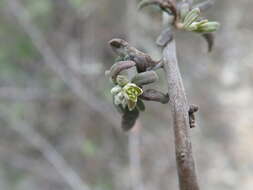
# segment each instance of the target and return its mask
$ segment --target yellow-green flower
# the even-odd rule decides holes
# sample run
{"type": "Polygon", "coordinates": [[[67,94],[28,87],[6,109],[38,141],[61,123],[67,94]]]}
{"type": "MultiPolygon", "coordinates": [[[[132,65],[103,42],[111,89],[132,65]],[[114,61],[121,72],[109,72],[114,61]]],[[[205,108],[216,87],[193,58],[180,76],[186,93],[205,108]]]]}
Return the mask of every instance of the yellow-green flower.
{"type": "Polygon", "coordinates": [[[118,106],[118,105],[122,105],[124,109],[127,105],[128,107],[128,108],[131,112],[136,106],[136,104],[138,100],[138,96],[139,96],[143,93],[142,89],[135,84],[133,83],[128,83],[123,87],[121,87],[118,85],[112,88],[111,93],[114,97],[114,104],[118,106]]]}
{"type": "Polygon", "coordinates": [[[122,106],[125,110],[126,106],[127,106],[130,112],[131,111],[136,107],[136,104],[138,100],[138,96],[139,96],[143,93],[142,89],[135,84],[130,82],[127,78],[127,77],[122,75],[118,75],[116,79],[117,85],[112,88],[111,91],[112,96],[113,94],[114,100],[114,104],[117,106],[122,105],[122,106]]]}
{"type": "Polygon", "coordinates": [[[127,101],[128,108],[131,112],[135,107],[138,99],[138,95],[139,96],[143,93],[142,89],[137,86],[137,85],[133,83],[129,83],[125,85],[122,90],[123,92],[123,94],[127,101]]]}

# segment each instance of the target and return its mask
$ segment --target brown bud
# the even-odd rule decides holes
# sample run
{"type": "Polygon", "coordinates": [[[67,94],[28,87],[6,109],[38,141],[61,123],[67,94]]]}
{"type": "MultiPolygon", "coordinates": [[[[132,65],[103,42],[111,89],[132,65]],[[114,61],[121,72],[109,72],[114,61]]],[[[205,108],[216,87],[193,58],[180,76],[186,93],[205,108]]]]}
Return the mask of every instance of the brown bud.
{"type": "Polygon", "coordinates": [[[124,70],[128,69],[136,65],[136,63],[132,61],[122,61],[114,63],[110,69],[110,75],[113,81],[115,82],[117,75],[124,70]]]}
{"type": "Polygon", "coordinates": [[[172,40],[173,36],[172,32],[170,28],[168,28],[162,31],[162,32],[158,37],[156,41],[156,44],[161,47],[167,46],[165,45],[170,42],[172,40]]]}
{"type": "Polygon", "coordinates": [[[148,71],[144,72],[136,74],[132,80],[132,82],[136,84],[138,86],[146,85],[157,81],[158,80],[158,76],[155,71],[148,71]]]}
{"type": "Polygon", "coordinates": [[[165,104],[169,102],[169,95],[167,94],[165,94],[161,92],[154,89],[147,89],[147,91],[146,89],[140,97],[142,99],[148,101],[154,101],[159,102],[163,104],[165,104]]]}
{"type": "Polygon", "coordinates": [[[123,130],[125,131],[129,131],[134,125],[139,115],[139,112],[136,107],[134,110],[130,111],[127,109],[125,109],[123,114],[122,116],[122,120],[121,125],[123,130]]]}

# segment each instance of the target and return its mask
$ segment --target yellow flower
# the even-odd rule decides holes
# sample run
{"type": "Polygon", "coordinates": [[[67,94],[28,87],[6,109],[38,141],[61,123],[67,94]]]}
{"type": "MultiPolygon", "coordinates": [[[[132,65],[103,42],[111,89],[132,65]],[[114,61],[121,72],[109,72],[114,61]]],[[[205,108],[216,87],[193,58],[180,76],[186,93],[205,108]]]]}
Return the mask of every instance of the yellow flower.
{"type": "Polygon", "coordinates": [[[125,98],[126,98],[128,107],[128,108],[131,112],[135,107],[138,99],[138,95],[139,96],[143,93],[142,89],[135,84],[133,83],[129,83],[125,85],[122,90],[125,98]]]}
{"type": "Polygon", "coordinates": [[[133,111],[136,106],[136,104],[138,100],[138,96],[139,96],[143,93],[142,89],[135,84],[130,82],[129,81],[125,76],[119,75],[118,75],[116,80],[118,85],[114,86],[111,90],[111,94],[113,95],[114,99],[114,103],[116,106],[123,105],[121,106],[125,109],[126,105],[128,107],[129,111],[133,111]]]}

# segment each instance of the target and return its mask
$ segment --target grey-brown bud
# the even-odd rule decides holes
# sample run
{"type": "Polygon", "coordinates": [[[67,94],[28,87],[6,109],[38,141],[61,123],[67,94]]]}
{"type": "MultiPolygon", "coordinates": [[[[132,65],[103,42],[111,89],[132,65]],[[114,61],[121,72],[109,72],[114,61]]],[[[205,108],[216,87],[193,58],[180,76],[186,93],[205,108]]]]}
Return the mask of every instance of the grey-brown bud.
{"type": "Polygon", "coordinates": [[[134,125],[139,115],[139,111],[137,109],[136,107],[134,110],[130,111],[127,109],[126,108],[122,116],[122,118],[121,125],[123,130],[125,131],[129,131],[134,125]]]}
{"type": "Polygon", "coordinates": [[[159,102],[163,104],[165,104],[169,102],[169,98],[170,99],[168,94],[165,94],[161,92],[154,89],[147,89],[147,91],[146,89],[140,97],[140,99],[148,101],[154,101],[159,102]]]}
{"type": "Polygon", "coordinates": [[[132,80],[132,82],[136,84],[138,86],[146,85],[157,81],[159,78],[155,71],[148,71],[140,73],[139,73],[135,75],[135,76],[132,80]]]}
{"type": "Polygon", "coordinates": [[[136,63],[132,61],[122,61],[114,63],[110,69],[110,74],[109,74],[114,82],[116,81],[116,78],[118,74],[122,71],[130,68],[136,65],[136,63]]]}
{"type": "Polygon", "coordinates": [[[158,46],[163,47],[167,45],[167,43],[169,43],[172,39],[173,37],[172,30],[169,28],[166,29],[161,32],[161,33],[158,37],[156,41],[156,43],[158,46]]]}

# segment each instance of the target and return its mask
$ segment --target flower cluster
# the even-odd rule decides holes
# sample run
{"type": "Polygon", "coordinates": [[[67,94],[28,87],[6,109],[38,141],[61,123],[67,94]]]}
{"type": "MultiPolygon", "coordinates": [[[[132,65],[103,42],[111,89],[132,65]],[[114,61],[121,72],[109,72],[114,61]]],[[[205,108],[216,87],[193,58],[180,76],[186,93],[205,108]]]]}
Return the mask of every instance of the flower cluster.
{"type": "Polygon", "coordinates": [[[143,90],[135,84],[130,82],[126,77],[122,75],[118,75],[116,79],[117,85],[115,86],[111,89],[111,93],[114,97],[114,103],[116,106],[120,106],[120,104],[123,108],[124,110],[127,106],[130,112],[131,111],[136,107],[136,106],[138,98],[143,92],[143,90]]]}
{"type": "Polygon", "coordinates": [[[122,61],[117,61],[113,64],[109,70],[104,73],[108,76],[114,85],[111,90],[111,93],[113,97],[113,103],[117,109],[121,114],[122,122],[121,120],[122,129],[126,131],[130,130],[134,125],[136,121],[139,116],[140,111],[145,111],[145,106],[143,100],[148,101],[155,101],[164,104],[168,103],[169,97],[167,93],[166,94],[157,90],[153,89],[149,89],[143,90],[143,86],[156,82],[158,79],[158,75],[154,70],[150,70],[146,69],[145,71],[141,72],[137,72],[136,62],[129,60],[122,61]],[[130,73],[129,69],[133,69],[131,71],[133,75],[130,79],[123,74],[130,73]]]}

